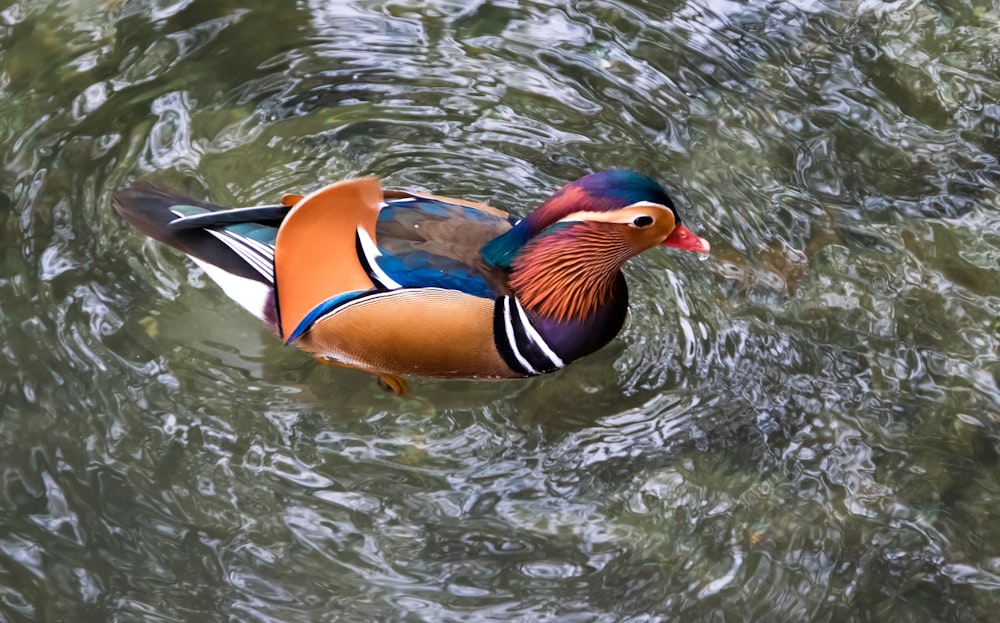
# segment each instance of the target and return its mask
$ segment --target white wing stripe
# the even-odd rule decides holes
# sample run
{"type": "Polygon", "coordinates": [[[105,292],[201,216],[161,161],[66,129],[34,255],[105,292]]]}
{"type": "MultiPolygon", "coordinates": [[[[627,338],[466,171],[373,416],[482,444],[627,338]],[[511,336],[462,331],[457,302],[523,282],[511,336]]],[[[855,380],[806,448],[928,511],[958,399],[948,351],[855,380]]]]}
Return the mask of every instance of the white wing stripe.
{"type": "Polygon", "coordinates": [[[377,260],[382,254],[368,232],[362,227],[357,227],[357,234],[364,254],[371,271],[379,282],[387,289],[399,289],[403,287],[383,271],[377,260]]]}
{"type": "Polygon", "coordinates": [[[227,232],[227,233],[240,240],[247,245],[257,251],[260,255],[273,260],[273,247],[266,244],[255,239],[243,236],[240,236],[232,232],[227,232]]]}
{"type": "MultiPolygon", "coordinates": [[[[221,231],[209,229],[207,231],[218,239],[269,281],[273,283],[274,279],[273,270],[273,252],[267,253],[247,242],[247,238],[239,236],[227,231],[221,231]]],[[[266,249],[271,250],[265,245],[261,245],[266,249]]]]}
{"type": "Polygon", "coordinates": [[[233,244],[229,245],[249,263],[250,263],[263,275],[270,278],[273,273],[273,256],[263,254],[251,244],[248,244],[248,239],[225,231],[226,236],[233,244]]]}

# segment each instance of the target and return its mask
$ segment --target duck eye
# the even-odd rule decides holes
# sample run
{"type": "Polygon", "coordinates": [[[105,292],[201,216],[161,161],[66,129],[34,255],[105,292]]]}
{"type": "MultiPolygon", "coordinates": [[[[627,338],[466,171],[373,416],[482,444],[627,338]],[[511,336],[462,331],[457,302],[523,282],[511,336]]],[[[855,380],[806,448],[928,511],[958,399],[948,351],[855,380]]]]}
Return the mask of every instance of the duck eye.
{"type": "Polygon", "coordinates": [[[647,227],[653,224],[654,220],[651,216],[645,215],[641,215],[634,218],[632,222],[634,226],[642,228],[647,227]]]}

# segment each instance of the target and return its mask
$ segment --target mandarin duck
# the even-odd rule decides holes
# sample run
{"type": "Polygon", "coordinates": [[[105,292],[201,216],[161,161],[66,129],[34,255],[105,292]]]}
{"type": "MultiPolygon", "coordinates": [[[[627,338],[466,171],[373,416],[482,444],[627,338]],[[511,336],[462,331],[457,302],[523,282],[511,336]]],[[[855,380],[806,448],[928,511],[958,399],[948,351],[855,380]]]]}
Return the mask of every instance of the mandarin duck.
{"type": "Polygon", "coordinates": [[[629,300],[622,266],[630,258],[659,245],[706,253],[710,245],[684,226],[666,190],[651,178],[633,171],[613,170],[588,175],[563,187],[522,220],[483,204],[420,193],[383,190],[375,177],[337,182],[304,196],[286,194],[277,205],[226,209],[177,194],[145,181],[113,193],[113,206],[138,230],[189,255],[231,298],[259,318],[287,344],[298,346],[323,362],[368,371],[400,396],[408,391],[403,375],[450,378],[521,378],[554,371],[610,342],[623,326],[629,300]]]}

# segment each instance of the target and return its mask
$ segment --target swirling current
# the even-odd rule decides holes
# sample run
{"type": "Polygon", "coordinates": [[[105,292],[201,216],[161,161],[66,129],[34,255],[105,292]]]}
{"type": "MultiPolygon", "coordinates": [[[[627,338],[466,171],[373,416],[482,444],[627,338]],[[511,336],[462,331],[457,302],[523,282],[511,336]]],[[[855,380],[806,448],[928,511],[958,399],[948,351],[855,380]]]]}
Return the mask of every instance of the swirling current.
{"type": "Polygon", "coordinates": [[[0,621],[986,621],[1000,608],[1000,194],[1000,9],[989,1],[761,0],[299,0],[290,3],[219,0],[0,0],[0,621]],[[182,255],[142,238],[110,209],[110,193],[136,179],[153,179],[224,205],[252,205],[351,176],[375,174],[388,186],[473,198],[523,215],[563,183],[593,170],[633,167],[663,182],[691,228],[713,243],[710,258],[654,250],[627,265],[632,304],[625,330],[609,347],[553,375],[514,383],[413,380],[410,398],[388,395],[362,373],[324,367],[268,334],[182,255]]]}

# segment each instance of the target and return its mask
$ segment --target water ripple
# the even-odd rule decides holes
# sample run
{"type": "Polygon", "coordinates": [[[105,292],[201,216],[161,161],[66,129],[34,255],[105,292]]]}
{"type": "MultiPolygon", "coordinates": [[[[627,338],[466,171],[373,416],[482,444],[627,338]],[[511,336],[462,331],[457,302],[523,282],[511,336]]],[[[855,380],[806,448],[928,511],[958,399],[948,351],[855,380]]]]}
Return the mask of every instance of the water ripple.
{"type": "Polygon", "coordinates": [[[23,0],[0,11],[0,446],[0,620],[75,620],[649,620],[988,620],[997,607],[996,462],[1000,452],[1000,334],[997,68],[997,10],[984,6],[942,7],[917,0],[859,3],[596,0],[584,2],[301,2],[292,7],[236,7],[199,0],[131,0],[98,5],[23,0]],[[628,265],[632,310],[619,340],[556,375],[515,383],[414,381],[414,398],[385,396],[360,373],[319,367],[264,333],[178,255],[130,234],[108,208],[110,192],[135,177],[151,177],[227,205],[263,201],[350,175],[377,173],[390,185],[467,196],[524,214],[569,178],[611,166],[637,168],[665,181],[687,223],[714,243],[707,261],[658,249],[628,265]]]}

